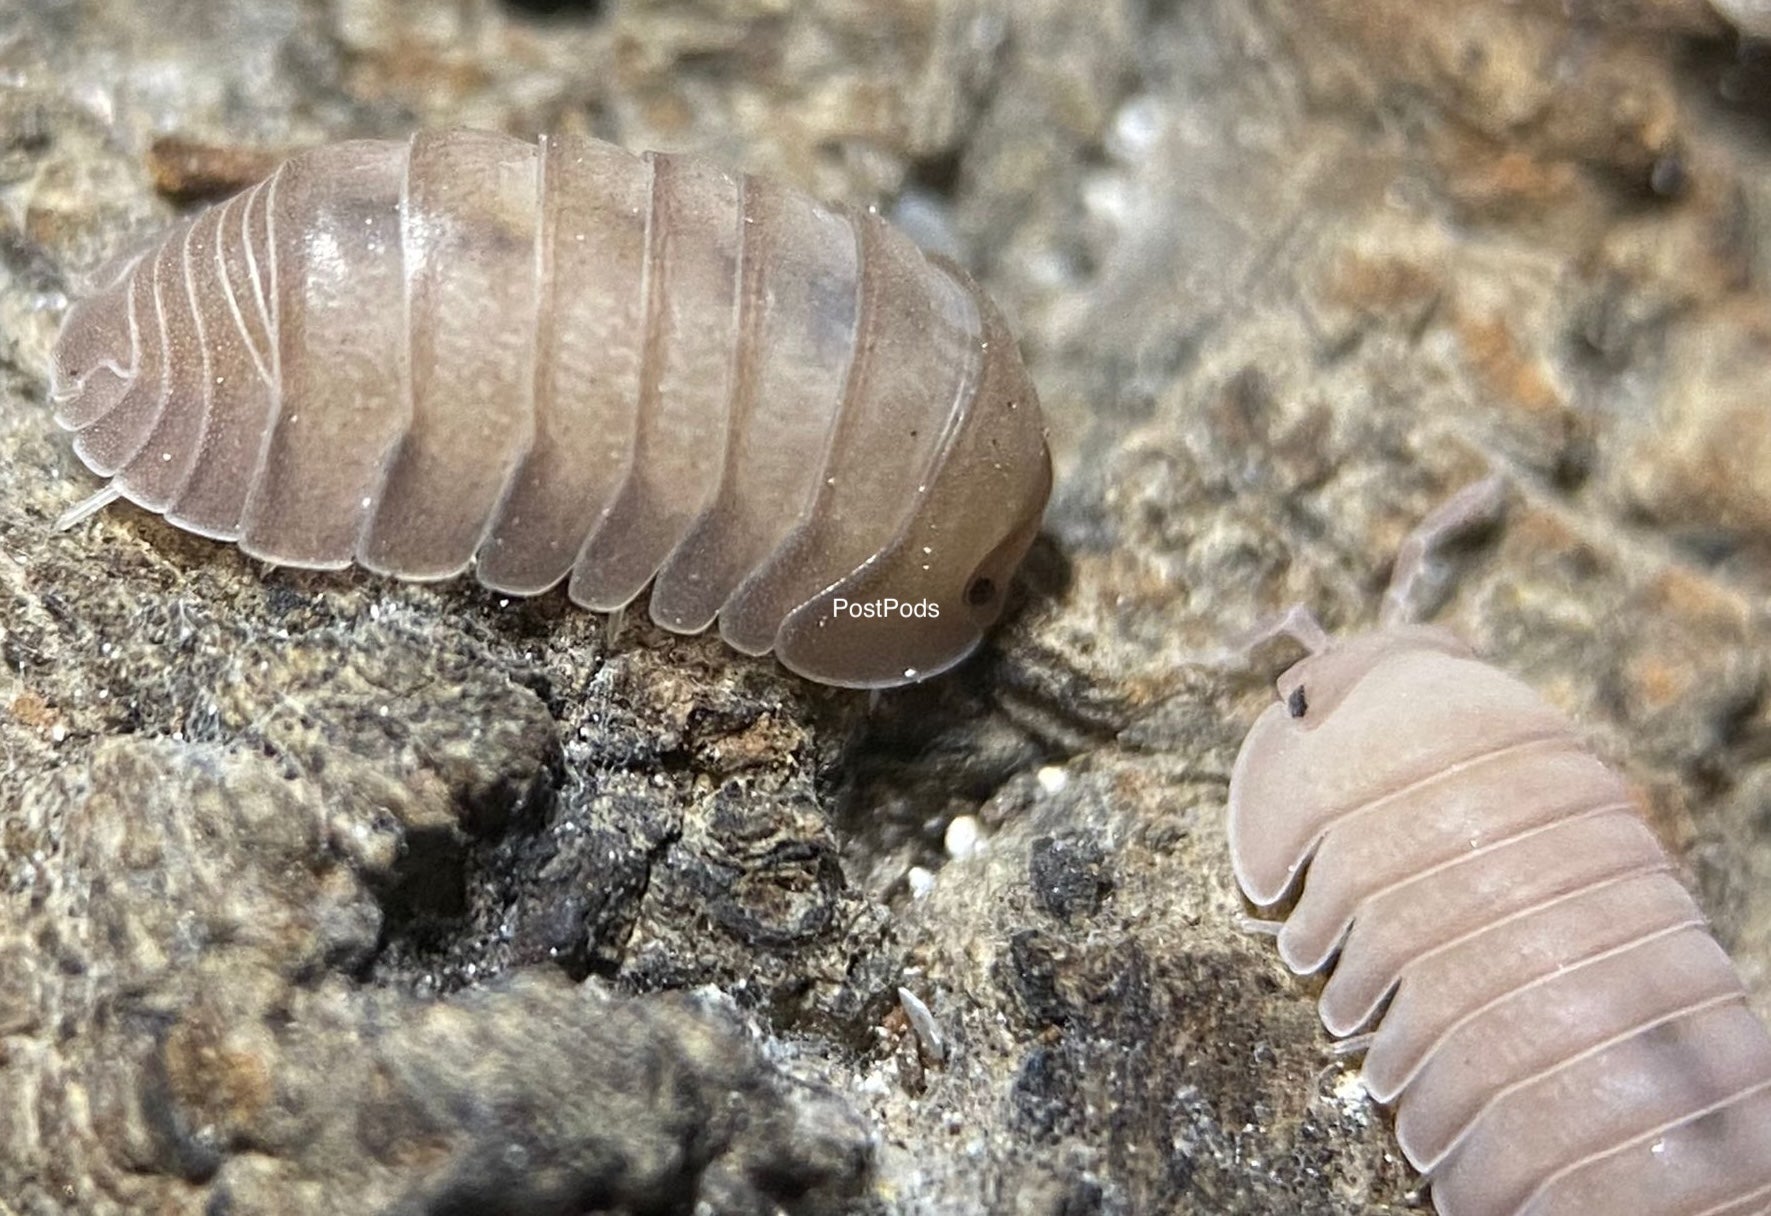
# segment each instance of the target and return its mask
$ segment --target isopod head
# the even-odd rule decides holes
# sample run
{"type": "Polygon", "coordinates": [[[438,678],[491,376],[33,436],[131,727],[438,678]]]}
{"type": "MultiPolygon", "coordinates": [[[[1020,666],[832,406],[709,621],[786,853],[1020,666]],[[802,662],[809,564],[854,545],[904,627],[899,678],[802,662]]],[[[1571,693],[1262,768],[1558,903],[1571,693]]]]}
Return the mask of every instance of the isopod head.
{"type": "Polygon", "coordinates": [[[985,300],[982,379],[970,410],[955,426],[942,458],[898,538],[846,576],[787,615],[777,637],[776,654],[785,666],[814,680],[851,687],[889,687],[934,676],[968,657],[1002,613],[1011,578],[1038,533],[1052,481],[1051,464],[1036,394],[1001,316],[985,300]]]}
{"type": "Polygon", "coordinates": [[[1524,740],[1568,735],[1566,720],[1529,688],[1481,662],[1455,634],[1433,625],[1393,626],[1346,639],[1293,665],[1277,681],[1278,701],[1263,713],[1245,740],[1234,765],[1228,802],[1230,847],[1237,882],[1255,904],[1268,907],[1285,897],[1310,859],[1325,828],[1347,809],[1362,806],[1368,789],[1399,790],[1473,756],[1524,740]]]}
{"type": "Polygon", "coordinates": [[[1395,656],[1414,651],[1440,652],[1457,658],[1473,658],[1470,648],[1447,629],[1425,625],[1405,626],[1358,635],[1302,659],[1283,672],[1276,681],[1278,697],[1293,730],[1309,731],[1325,720],[1359,682],[1379,664],[1395,656]]]}
{"type": "Polygon", "coordinates": [[[50,392],[58,419],[64,426],[75,427],[109,412],[130,388],[138,367],[138,344],[126,274],[134,259],[119,260],[100,274],[101,289],[75,302],[67,315],[52,356],[50,392]]]}
{"type": "MultiPolygon", "coordinates": [[[[1314,848],[1316,826],[1302,806],[1334,803],[1341,797],[1337,784],[1362,777],[1363,769],[1349,758],[1347,728],[1379,710],[1406,711],[1388,700],[1407,688],[1407,680],[1388,680],[1375,698],[1362,694],[1361,685],[1382,668],[1410,674],[1421,656],[1434,655],[1474,665],[1472,651],[1450,632],[1433,626],[1406,626],[1348,637],[1294,663],[1275,681],[1278,700],[1259,717],[1237,756],[1231,780],[1228,826],[1233,866],[1239,885],[1257,905],[1268,906],[1285,897],[1314,848]],[[1358,703],[1348,707],[1349,698],[1358,693],[1358,703]]],[[[1367,745],[1382,746],[1383,740],[1369,739],[1367,745]]]]}

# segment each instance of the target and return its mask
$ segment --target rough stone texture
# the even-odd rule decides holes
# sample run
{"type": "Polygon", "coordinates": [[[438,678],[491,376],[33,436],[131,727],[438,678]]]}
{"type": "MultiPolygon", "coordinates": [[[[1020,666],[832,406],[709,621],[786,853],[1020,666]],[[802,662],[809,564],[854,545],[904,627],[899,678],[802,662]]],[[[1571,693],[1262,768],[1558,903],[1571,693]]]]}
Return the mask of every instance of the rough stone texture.
{"type": "Polygon", "coordinates": [[[1516,487],[1506,526],[1447,564],[1436,613],[1575,715],[1630,776],[1771,1015],[1771,703],[1764,643],[1771,578],[1771,56],[1698,0],[1100,0],[546,2],[0,0],[0,1147],[0,1213],[971,1213],[1339,1213],[1404,1211],[1413,1180],[1348,1063],[1329,1055],[1305,983],[1238,927],[1221,821],[1229,762],[1286,649],[1234,653],[1237,634],[1294,601],[1340,630],[1368,624],[1401,536],[1455,486],[1498,467],[1516,487]],[[558,596],[511,604],[478,589],[271,570],[126,508],[62,534],[50,522],[91,488],[43,407],[47,345],[82,272],[282,148],[447,122],[591,132],[635,145],[693,149],[891,214],[978,269],[1016,320],[1050,413],[1061,484],[1013,618],[974,665],[876,706],[631,619],[615,642],[558,596]],[[901,985],[933,1011],[934,1036],[898,1000],[901,985]]]}

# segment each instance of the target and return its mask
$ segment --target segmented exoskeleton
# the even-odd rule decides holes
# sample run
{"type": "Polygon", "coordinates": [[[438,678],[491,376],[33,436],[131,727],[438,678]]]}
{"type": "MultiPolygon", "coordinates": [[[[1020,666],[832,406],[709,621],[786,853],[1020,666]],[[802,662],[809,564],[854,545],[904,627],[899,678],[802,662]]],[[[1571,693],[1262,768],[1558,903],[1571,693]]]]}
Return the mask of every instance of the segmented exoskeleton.
{"type": "Polygon", "coordinates": [[[1295,899],[1277,936],[1283,960],[1297,973],[1333,966],[1320,1000],[1323,1022],[1333,1035],[1352,1035],[1376,1021],[1365,1044],[1363,1080],[1375,1099],[1396,1104],[1397,1135],[1410,1162],[1426,1173],[1443,1216],[1761,1216],[1771,1209],[1771,1036],[1747,1006],[1741,982],[1618,777],[1590,753],[1571,723],[1519,680],[1480,660],[1447,630],[1405,623],[1407,587],[1436,536],[1498,505],[1498,483],[1481,483],[1427,520],[1398,569],[1383,628],[1335,644],[1302,617],[1287,629],[1315,651],[1278,679],[1279,700],[1258,719],[1235,761],[1229,797],[1230,849],[1239,886],[1257,906],[1295,899]]]}
{"type": "Polygon", "coordinates": [[[99,292],[71,309],[55,354],[53,398],[82,460],[122,495],[180,525],[274,562],[317,569],[357,564],[406,579],[444,579],[470,569],[487,587],[526,596],[566,581],[571,599],[594,610],[620,610],[650,584],[652,619],[681,633],[718,625],[728,643],[829,683],[875,688],[925,678],[964,658],[1000,612],[1009,579],[1037,531],[1051,479],[1037,399],[997,310],[963,271],[922,253],[883,222],[690,157],[632,153],[573,136],[528,142],[471,131],[443,131],[396,142],[346,142],[295,156],[260,184],[176,227],[155,249],[115,266],[99,292]]]}

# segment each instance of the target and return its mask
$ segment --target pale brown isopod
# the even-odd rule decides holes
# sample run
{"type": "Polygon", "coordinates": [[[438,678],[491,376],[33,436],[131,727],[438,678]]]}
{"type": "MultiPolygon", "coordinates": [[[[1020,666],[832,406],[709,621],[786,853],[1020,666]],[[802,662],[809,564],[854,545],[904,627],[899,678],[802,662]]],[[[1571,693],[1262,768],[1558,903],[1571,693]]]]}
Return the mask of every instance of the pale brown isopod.
{"type": "Polygon", "coordinates": [[[1310,624],[1292,631],[1315,651],[1279,678],[1279,697],[1246,737],[1230,779],[1229,832],[1235,876],[1248,899],[1263,907],[1296,896],[1278,935],[1282,959],[1298,973],[1333,966],[1320,1000],[1328,1031],[1347,1036],[1367,1027],[1362,1079],[1374,1099],[1395,1103],[1397,1135],[1410,1162],[1425,1173],[1442,1216],[1761,1216],[1771,1209],[1771,1036],[1748,1008],[1740,980],[1634,806],[1625,783],[1593,756],[1569,721],[1518,680],[1483,662],[1447,630],[1402,623],[1407,586],[1433,536],[1498,503],[1498,483],[1482,483],[1430,517],[1399,570],[1382,628],[1332,645],[1310,624]]]}
{"type": "Polygon", "coordinates": [[[574,136],[527,141],[463,130],[339,144],[295,156],[262,183],[176,227],[155,249],[117,265],[100,291],[71,309],[55,351],[51,395],[81,459],[126,499],[271,562],[324,570],[354,563],[404,579],[445,579],[470,569],[492,589],[530,596],[567,581],[570,598],[591,610],[619,611],[651,584],[650,616],[666,629],[693,634],[715,622],[729,644],[830,684],[878,688],[926,678],[965,658],[1000,612],[1010,577],[1036,534],[1050,486],[1050,465],[1036,396],[997,310],[963,271],[923,253],[875,216],[822,205],[794,191],[686,156],[639,154],[574,136]]]}

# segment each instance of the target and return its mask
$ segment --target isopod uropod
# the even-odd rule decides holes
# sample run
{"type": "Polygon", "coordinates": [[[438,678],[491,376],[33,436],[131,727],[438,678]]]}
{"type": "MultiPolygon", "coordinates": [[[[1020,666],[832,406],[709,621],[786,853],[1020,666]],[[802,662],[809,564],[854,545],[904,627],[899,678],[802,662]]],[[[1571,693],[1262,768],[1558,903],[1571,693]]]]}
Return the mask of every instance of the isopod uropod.
{"type": "Polygon", "coordinates": [[[181,526],[276,563],[319,569],[357,564],[404,579],[444,579],[471,569],[488,588],[528,596],[567,581],[570,598],[591,610],[618,611],[651,584],[650,615],[664,628],[692,634],[717,621],[727,643],[829,684],[878,688],[929,677],[965,658],[1000,612],[1009,580],[1040,524],[1052,474],[1036,396],[999,312],[962,270],[921,252],[884,222],[688,156],[631,153],[588,138],[522,140],[458,129],[397,142],[352,141],[294,156],[262,183],[179,225],[150,252],[120,261],[67,317],[52,360],[52,399],[82,461],[117,493],[181,526]]]}
{"type": "Polygon", "coordinates": [[[1237,755],[1229,795],[1230,846],[1237,882],[1256,906],[1296,898],[1277,934],[1283,961],[1300,974],[1333,965],[1319,1004],[1328,1031],[1349,1036],[1367,1026],[1362,1079],[1374,1099],[1395,1103],[1397,1136],[1410,1162],[1425,1173],[1442,1216],[1746,1216],[1771,1211],[1771,1036],[1748,1008],[1740,980],[1634,806],[1626,784],[1584,746],[1571,723],[1520,681],[1485,663],[1448,631],[1398,620],[1428,538],[1497,497],[1497,483],[1481,483],[1428,518],[1396,576],[1382,628],[1335,644],[1298,630],[1315,651],[1279,677],[1279,701],[1262,714],[1237,755]]]}

